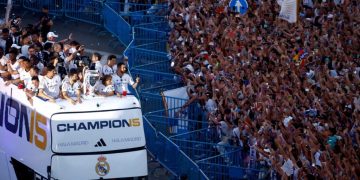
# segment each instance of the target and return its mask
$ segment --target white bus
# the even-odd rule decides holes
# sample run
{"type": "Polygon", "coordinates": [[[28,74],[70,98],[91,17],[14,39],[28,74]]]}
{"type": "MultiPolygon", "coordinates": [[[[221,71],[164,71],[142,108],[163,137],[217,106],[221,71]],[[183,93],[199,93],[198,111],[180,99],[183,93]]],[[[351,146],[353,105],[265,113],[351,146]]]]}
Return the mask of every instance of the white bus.
{"type": "Polygon", "coordinates": [[[59,100],[55,103],[47,102],[35,97],[33,99],[33,105],[30,104],[23,90],[14,85],[5,86],[4,82],[0,77],[0,180],[30,179],[102,179],[136,177],[143,177],[148,175],[147,162],[147,153],[145,147],[145,139],[141,108],[138,99],[131,94],[124,97],[98,97],[90,99],[84,99],[81,104],[72,105],[64,100],[59,100]]]}

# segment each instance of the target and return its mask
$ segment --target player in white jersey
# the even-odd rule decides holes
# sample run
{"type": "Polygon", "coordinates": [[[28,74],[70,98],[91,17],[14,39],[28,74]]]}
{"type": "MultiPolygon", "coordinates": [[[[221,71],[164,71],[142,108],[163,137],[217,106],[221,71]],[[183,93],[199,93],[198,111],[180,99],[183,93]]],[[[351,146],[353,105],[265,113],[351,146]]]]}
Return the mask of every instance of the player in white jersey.
{"type": "Polygon", "coordinates": [[[103,66],[100,61],[101,60],[101,56],[100,54],[95,52],[96,53],[93,53],[91,57],[92,65],[93,66],[95,67],[90,67],[90,69],[93,69],[98,71],[100,75],[101,78],[103,71],[103,66]]]}
{"type": "Polygon", "coordinates": [[[2,47],[0,47],[0,77],[1,75],[1,74],[6,72],[7,68],[6,66],[8,65],[6,64],[8,60],[6,56],[4,55],[4,51],[2,47]]]}
{"type": "Polygon", "coordinates": [[[8,79],[13,79],[11,80],[17,79],[19,78],[18,69],[20,68],[19,61],[17,61],[16,56],[17,56],[17,52],[15,50],[11,50],[8,55],[9,55],[7,63],[7,72],[2,74],[3,78],[8,79]]]}
{"type": "Polygon", "coordinates": [[[112,80],[112,76],[110,75],[104,75],[102,78],[102,83],[98,83],[98,85],[96,87],[96,93],[102,96],[113,96],[115,91],[114,84],[113,86],[112,80]]]}
{"type": "Polygon", "coordinates": [[[116,56],[114,55],[109,55],[108,59],[107,60],[107,64],[104,65],[102,69],[103,70],[102,74],[103,72],[103,75],[112,75],[116,73],[117,69],[116,60],[116,56]]]}
{"type": "Polygon", "coordinates": [[[13,84],[24,83],[24,81],[28,81],[31,80],[30,72],[31,66],[30,60],[23,56],[17,60],[17,62],[19,66],[17,68],[17,65],[10,68],[12,72],[11,73],[12,79],[8,81],[7,80],[5,85],[13,84]],[[18,70],[13,70],[16,69],[18,70]]]}
{"type": "Polygon", "coordinates": [[[130,84],[135,90],[140,80],[140,78],[138,77],[136,78],[136,82],[134,82],[130,75],[126,73],[127,71],[126,65],[123,63],[119,63],[117,66],[117,73],[112,76],[113,82],[115,89],[116,94],[120,97],[122,93],[123,95],[123,91],[129,92],[128,85],[130,84]]]}
{"type": "Polygon", "coordinates": [[[75,69],[70,69],[67,80],[64,81],[61,89],[63,97],[72,104],[74,105],[77,103],[81,103],[81,96],[80,85],[78,82],[78,77],[77,70],[75,69]],[[72,98],[75,97],[78,99],[76,101],[72,98]]]}
{"type": "Polygon", "coordinates": [[[31,82],[28,82],[25,89],[24,88],[24,92],[25,92],[30,103],[32,106],[33,102],[32,97],[37,96],[39,92],[39,77],[37,76],[33,76],[30,81],[31,82]]]}
{"type": "Polygon", "coordinates": [[[31,70],[32,64],[31,64],[29,59],[25,57],[21,57],[22,60],[20,64],[20,69],[18,70],[20,78],[19,78],[21,83],[24,83],[26,81],[31,81],[31,77],[30,70],[31,70]]]}
{"type": "Polygon", "coordinates": [[[60,76],[56,75],[56,70],[54,66],[52,65],[48,65],[47,68],[48,71],[46,75],[41,79],[39,87],[39,96],[51,102],[55,102],[55,98],[56,99],[59,97],[60,93],[61,80],[60,76]]]}

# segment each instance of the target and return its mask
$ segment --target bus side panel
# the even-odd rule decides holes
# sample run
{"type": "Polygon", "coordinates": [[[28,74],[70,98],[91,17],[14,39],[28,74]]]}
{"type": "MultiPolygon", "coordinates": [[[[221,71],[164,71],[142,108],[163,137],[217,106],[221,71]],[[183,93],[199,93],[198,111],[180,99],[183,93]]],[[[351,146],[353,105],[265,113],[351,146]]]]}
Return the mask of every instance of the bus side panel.
{"type": "Polygon", "coordinates": [[[51,177],[57,179],[98,179],[102,178],[106,179],[111,178],[123,178],[132,177],[147,176],[148,172],[147,165],[147,154],[146,149],[136,151],[115,153],[107,154],[85,155],[55,155],[52,157],[51,170],[51,177]]]}
{"type": "Polygon", "coordinates": [[[5,152],[1,150],[0,151],[0,179],[9,180],[16,180],[16,176],[13,168],[11,164],[9,159],[7,157],[5,152]]]}
{"type": "Polygon", "coordinates": [[[50,125],[49,119],[38,113],[30,107],[22,103],[18,100],[19,96],[15,98],[14,94],[18,95],[20,90],[13,88],[12,98],[10,96],[10,87],[1,87],[0,96],[0,149],[4,151],[6,155],[15,159],[32,169],[36,172],[46,177],[47,173],[47,166],[49,166],[51,161],[51,148],[50,125]]]}
{"type": "Polygon", "coordinates": [[[137,108],[133,109],[118,110],[104,111],[98,111],[82,113],[83,112],[75,113],[61,113],[53,115],[51,119],[52,139],[52,151],[55,153],[80,153],[97,152],[110,151],[141,147],[145,146],[145,137],[141,109],[137,108]]]}

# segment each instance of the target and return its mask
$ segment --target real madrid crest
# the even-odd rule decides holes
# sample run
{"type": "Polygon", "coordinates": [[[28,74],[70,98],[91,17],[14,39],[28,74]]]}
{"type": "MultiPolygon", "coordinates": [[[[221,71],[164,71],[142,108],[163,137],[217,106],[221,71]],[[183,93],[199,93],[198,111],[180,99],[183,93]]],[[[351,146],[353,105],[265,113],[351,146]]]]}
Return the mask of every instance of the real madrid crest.
{"type": "Polygon", "coordinates": [[[108,174],[110,170],[110,166],[108,162],[105,160],[107,160],[106,157],[102,156],[101,156],[98,158],[98,162],[95,167],[96,173],[100,176],[104,176],[108,174]]]}

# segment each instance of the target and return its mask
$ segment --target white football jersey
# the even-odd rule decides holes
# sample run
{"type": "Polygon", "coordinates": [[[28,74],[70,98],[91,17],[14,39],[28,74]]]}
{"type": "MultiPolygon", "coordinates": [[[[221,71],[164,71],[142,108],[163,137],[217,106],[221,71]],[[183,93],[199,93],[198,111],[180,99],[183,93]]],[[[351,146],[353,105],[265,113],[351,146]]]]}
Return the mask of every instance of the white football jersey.
{"type": "Polygon", "coordinates": [[[61,79],[59,75],[55,75],[52,79],[50,79],[46,76],[45,76],[40,80],[39,89],[43,89],[43,90],[45,94],[54,98],[57,98],[59,96],[61,83],[61,79]]]}

